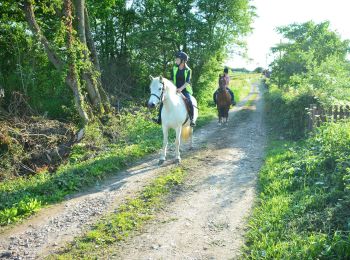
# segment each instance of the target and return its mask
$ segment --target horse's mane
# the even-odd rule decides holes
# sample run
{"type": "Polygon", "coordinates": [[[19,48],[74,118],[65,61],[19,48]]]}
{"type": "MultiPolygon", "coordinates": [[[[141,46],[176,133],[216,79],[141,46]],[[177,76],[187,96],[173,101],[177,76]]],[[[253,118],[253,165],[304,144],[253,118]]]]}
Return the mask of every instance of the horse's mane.
{"type": "Polygon", "coordinates": [[[171,91],[176,91],[176,87],[173,82],[168,79],[164,77],[162,79],[167,87],[169,87],[171,91]]]}

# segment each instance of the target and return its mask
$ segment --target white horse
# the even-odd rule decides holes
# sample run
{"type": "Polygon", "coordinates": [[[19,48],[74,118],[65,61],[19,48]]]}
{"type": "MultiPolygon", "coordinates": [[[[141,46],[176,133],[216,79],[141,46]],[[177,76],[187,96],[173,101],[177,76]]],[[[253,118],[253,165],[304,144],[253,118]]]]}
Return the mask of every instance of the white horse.
{"type": "MultiPolygon", "coordinates": [[[[190,126],[190,121],[185,102],[182,94],[176,92],[177,88],[171,81],[161,76],[154,78],[150,75],[151,82],[150,87],[151,95],[148,102],[149,108],[154,108],[159,102],[163,102],[163,106],[161,116],[163,135],[163,146],[159,162],[159,166],[165,161],[168,141],[168,132],[170,128],[174,129],[176,132],[175,148],[176,163],[181,163],[180,152],[180,139],[185,140],[190,137],[190,146],[192,149],[193,140],[192,138],[193,130],[190,126]]],[[[194,106],[194,114],[193,121],[195,122],[198,116],[197,102],[195,98],[191,96],[192,103],[194,106]]]]}

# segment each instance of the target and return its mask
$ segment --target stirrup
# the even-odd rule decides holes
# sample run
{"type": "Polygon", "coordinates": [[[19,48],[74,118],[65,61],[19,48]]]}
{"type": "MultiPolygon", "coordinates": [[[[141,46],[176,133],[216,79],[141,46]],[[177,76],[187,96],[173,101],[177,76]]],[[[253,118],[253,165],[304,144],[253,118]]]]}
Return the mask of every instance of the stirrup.
{"type": "Polygon", "coordinates": [[[192,119],[190,122],[190,126],[192,127],[196,126],[195,121],[194,123],[192,119]]]}

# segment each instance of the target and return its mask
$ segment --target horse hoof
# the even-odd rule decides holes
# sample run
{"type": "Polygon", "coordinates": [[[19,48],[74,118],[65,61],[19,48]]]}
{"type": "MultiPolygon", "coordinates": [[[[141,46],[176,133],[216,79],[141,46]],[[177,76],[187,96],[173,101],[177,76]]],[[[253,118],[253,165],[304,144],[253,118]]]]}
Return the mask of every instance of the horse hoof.
{"type": "Polygon", "coordinates": [[[165,161],[166,160],[160,159],[158,163],[159,166],[163,164],[165,161]]]}
{"type": "Polygon", "coordinates": [[[175,164],[179,165],[181,162],[181,160],[180,159],[176,159],[175,162],[175,164]]]}

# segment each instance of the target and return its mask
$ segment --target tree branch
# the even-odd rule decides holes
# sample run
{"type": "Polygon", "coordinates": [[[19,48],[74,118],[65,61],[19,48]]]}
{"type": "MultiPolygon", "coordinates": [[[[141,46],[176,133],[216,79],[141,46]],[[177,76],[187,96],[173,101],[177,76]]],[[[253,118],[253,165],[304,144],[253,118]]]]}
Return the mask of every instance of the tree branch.
{"type": "Polygon", "coordinates": [[[26,19],[30,29],[39,39],[41,43],[42,43],[50,61],[55,67],[56,69],[61,70],[63,67],[63,63],[57,54],[55,53],[46,37],[45,37],[41,31],[39,26],[36,21],[32,3],[28,0],[25,0],[23,4],[21,7],[25,14],[26,19]]]}

